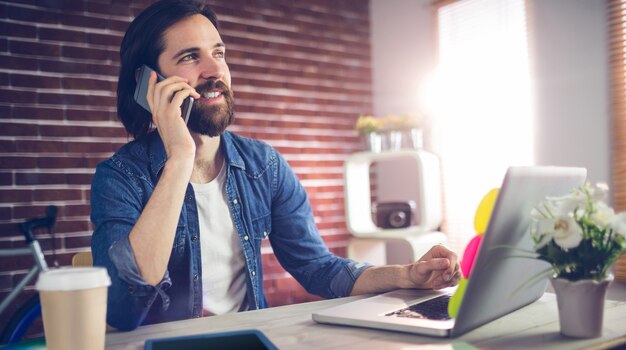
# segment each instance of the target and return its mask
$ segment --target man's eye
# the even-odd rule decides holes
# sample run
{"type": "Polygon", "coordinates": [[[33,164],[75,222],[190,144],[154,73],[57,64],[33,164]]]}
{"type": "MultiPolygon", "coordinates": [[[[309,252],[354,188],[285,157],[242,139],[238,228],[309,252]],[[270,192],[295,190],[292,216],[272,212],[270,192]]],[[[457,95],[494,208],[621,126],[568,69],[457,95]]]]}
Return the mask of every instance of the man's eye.
{"type": "Polygon", "coordinates": [[[181,62],[194,60],[196,58],[195,54],[191,54],[187,55],[181,58],[180,61],[181,62]]]}
{"type": "Polygon", "coordinates": [[[225,56],[225,52],[223,51],[216,51],[215,56],[218,58],[224,58],[225,56]]]}

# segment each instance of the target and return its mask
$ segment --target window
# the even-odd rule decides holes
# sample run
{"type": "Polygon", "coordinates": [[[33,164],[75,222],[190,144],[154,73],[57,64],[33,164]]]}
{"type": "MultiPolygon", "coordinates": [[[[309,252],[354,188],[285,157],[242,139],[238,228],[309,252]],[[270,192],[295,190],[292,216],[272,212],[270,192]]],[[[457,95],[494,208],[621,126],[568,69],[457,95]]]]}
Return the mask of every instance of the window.
{"type": "Polygon", "coordinates": [[[433,148],[441,156],[444,191],[445,215],[443,230],[449,234],[451,248],[461,253],[470,238],[476,234],[473,224],[475,210],[482,197],[492,188],[499,187],[507,168],[513,165],[529,165],[533,163],[533,121],[525,7],[525,0],[464,0],[445,3],[437,8],[437,22],[439,63],[432,87],[435,98],[430,108],[433,121],[433,148]]]}

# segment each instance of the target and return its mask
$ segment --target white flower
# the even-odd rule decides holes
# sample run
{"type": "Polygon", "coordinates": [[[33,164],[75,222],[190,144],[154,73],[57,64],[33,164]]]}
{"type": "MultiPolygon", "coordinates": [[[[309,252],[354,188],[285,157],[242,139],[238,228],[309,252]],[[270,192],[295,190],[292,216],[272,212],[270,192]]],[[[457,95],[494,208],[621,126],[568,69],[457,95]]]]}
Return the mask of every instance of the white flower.
{"type": "Polygon", "coordinates": [[[548,202],[554,215],[554,216],[567,215],[571,213],[577,212],[586,208],[586,204],[588,199],[586,193],[579,189],[577,189],[566,195],[558,197],[549,197],[548,202]]]}
{"type": "Polygon", "coordinates": [[[581,242],[583,237],[583,233],[582,229],[574,219],[574,218],[567,216],[561,216],[554,219],[554,228],[553,239],[556,244],[565,250],[577,247],[581,242]]]}
{"type": "Polygon", "coordinates": [[[552,240],[560,247],[565,250],[577,247],[582,240],[583,236],[582,229],[572,216],[561,215],[554,218],[545,218],[535,219],[535,220],[531,233],[536,243],[534,249],[537,250],[542,248],[552,240]]]}
{"type": "Polygon", "coordinates": [[[613,231],[617,234],[624,236],[626,235],[626,212],[623,212],[619,214],[614,216],[612,221],[611,221],[610,225],[613,231]]]}
{"type": "Polygon", "coordinates": [[[591,189],[591,195],[594,201],[600,201],[604,200],[607,196],[609,189],[608,185],[605,183],[597,183],[595,187],[591,189]]]}
{"type": "Polygon", "coordinates": [[[535,221],[533,228],[531,232],[536,243],[534,249],[536,250],[540,249],[546,245],[553,238],[554,228],[554,220],[546,218],[540,218],[535,221]]]}
{"type": "Polygon", "coordinates": [[[615,215],[614,210],[605,203],[600,201],[595,204],[594,211],[590,216],[590,220],[598,227],[603,228],[607,226],[613,222],[615,215]]]}
{"type": "Polygon", "coordinates": [[[548,218],[553,217],[545,210],[546,202],[539,204],[539,208],[543,208],[541,212],[538,208],[532,208],[531,211],[531,218],[536,221],[541,220],[545,218],[548,218]]]}
{"type": "Polygon", "coordinates": [[[579,278],[601,279],[606,276],[606,270],[622,252],[626,252],[626,245],[623,240],[626,235],[626,212],[617,214],[603,199],[607,197],[608,187],[604,184],[598,184],[593,187],[589,184],[585,184],[566,195],[558,197],[548,197],[530,212],[533,221],[531,231],[532,238],[535,243],[535,248],[541,259],[550,262],[555,273],[558,277],[581,279],[579,278]],[[582,243],[584,238],[585,254],[569,250],[579,247],[582,243]],[[554,249],[552,244],[557,246],[561,249],[554,249]],[[598,266],[589,270],[590,265],[598,266]],[[546,245],[550,245],[550,249],[545,249],[546,245]]]}
{"type": "Polygon", "coordinates": [[[535,208],[531,209],[531,217],[535,220],[540,220],[546,218],[553,218],[557,216],[563,215],[567,215],[570,211],[567,206],[561,206],[560,202],[556,202],[552,200],[547,200],[542,202],[535,208]]]}

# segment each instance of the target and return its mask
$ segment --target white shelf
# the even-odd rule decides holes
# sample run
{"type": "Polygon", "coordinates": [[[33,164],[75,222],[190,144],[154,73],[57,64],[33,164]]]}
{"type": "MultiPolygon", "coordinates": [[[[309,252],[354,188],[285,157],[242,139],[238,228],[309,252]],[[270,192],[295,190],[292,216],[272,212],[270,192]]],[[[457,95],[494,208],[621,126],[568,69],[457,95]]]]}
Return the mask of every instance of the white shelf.
{"type": "Polygon", "coordinates": [[[349,231],[356,237],[381,238],[381,239],[411,237],[418,236],[438,229],[442,219],[442,210],[439,159],[434,154],[421,150],[401,150],[376,153],[368,152],[361,152],[353,154],[346,160],[344,168],[346,221],[349,231]],[[415,177],[419,190],[419,196],[416,200],[419,222],[415,225],[406,228],[392,229],[383,229],[375,225],[372,220],[371,211],[372,206],[371,199],[370,168],[372,163],[377,161],[406,158],[417,163],[419,170],[415,177]]]}

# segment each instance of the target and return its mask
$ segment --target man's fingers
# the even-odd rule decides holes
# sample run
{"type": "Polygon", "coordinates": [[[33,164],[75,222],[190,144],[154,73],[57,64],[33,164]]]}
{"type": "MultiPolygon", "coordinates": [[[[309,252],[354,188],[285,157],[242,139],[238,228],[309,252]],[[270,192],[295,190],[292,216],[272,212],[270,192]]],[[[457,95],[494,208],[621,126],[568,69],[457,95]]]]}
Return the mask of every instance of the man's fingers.
{"type": "Polygon", "coordinates": [[[171,82],[167,85],[163,86],[158,86],[162,83],[157,84],[158,90],[155,90],[155,98],[159,100],[159,105],[156,105],[153,114],[153,119],[161,121],[168,116],[173,116],[180,117],[180,107],[182,104],[184,99],[189,96],[198,96],[198,94],[186,81],[176,80],[169,80],[169,79],[163,82],[171,82]]]}
{"type": "Polygon", "coordinates": [[[446,247],[446,246],[441,244],[437,244],[430,249],[424,256],[420,261],[439,259],[447,259],[449,262],[448,271],[443,274],[445,280],[447,281],[451,279],[459,267],[457,255],[446,247]]]}
{"type": "Polygon", "coordinates": [[[190,96],[194,96],[198,94],[193,89],[189,88],[190,89],[184,89],[176,92],[174,95],[171,104],[180,107],[183,103],[184,99],[190,96]]]}
{"type": "Polygon", "coordinates": [[[443,258],[434,258],[427,261],[422,261],[417,263],[417,273],[423,276],[426,276],[435,271],[439,271],[447,269],[450,265],[450,260],[443,258]]]}
{"type": "Polygon", "coordinates": [[[162,98],[165,93],[171,95],[173,90],[180,90],[180,84],[187,85],[187,79],[180,77],[176,76],[170,77],[166,79],[161,81],[157,81],[157,76],[156,72],[151,72],[149,80],[147,95],[148,103],[152,110],[153,115],[158,107],[165,101],[165,103],[169,102],[172,98],[162,98]]]}
{"type": "Polygon", "coordinates": [[[445,274],[440,275],[433,280],[433,288],[436,289],[440,289],[452,286],[457,285],[461,277],[460,271],[455,271],[455,273],[448,279],[446,278],[445,274]]]}
{"type": "Polygon", "coordinates": [[[432,247],[419,261],[415,263],[412,269],[414,275],[411,277],[416,285],[429,288],[441,289],[458,284],[460,277],[460,266],[458,262],[458,256],[444,245],[439,244],[432,247]]]}

